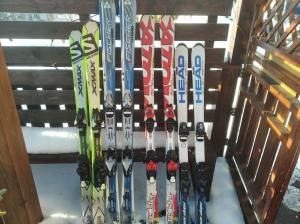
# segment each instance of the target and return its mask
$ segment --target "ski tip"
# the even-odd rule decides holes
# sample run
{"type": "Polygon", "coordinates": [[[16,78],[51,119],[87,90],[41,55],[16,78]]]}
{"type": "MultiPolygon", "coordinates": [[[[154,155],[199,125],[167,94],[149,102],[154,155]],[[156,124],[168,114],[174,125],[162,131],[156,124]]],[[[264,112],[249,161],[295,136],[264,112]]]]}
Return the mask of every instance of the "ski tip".
{"type": "Polygon", "coordinates": [[[194,48],[199,46],[203,48],[205,48],[203,44],[201,43],[197,43],[192,47],[194,48]]]}
{"type": "Polygon", "coordinates": [[[74,38],[73,39],[77,37],[81,38],[81,32],[78,30],[75,30],[71,31],[71,32],[69,36],[70,37],[74,38]]]}
{"type": "Polygon", "coordinates": [[[172,15],[163,15],[161,18],[161,22],[168,24],[167,23],[170,19],[172,24],[174,23],[174,19],[172,15]]]}
{"type": "Polygon", "coordinates": [[[179,43],[176,48],[183,47],[188,48],[186,44],[184,43],[179,43]]]}

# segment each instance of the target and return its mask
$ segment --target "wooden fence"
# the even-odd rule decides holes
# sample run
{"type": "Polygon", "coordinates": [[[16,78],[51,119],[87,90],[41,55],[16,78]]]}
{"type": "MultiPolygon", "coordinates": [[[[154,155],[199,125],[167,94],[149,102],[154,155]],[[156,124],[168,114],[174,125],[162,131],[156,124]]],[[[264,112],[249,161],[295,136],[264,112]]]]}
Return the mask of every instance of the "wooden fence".
{"type": "Polygon", "coordinates": [[[230,141],[230,154],[228,158],[233,179],[248,223],[274,223],[279,208],[291,176],[300,154],[300,103],[299,99],[300,89],[300,8],[299,0],[266,0],[259,0],[256,9],[256,16],[253,22],[247,62],[243,76],[241,92],[236,112],[237,116],[230,141]]]}

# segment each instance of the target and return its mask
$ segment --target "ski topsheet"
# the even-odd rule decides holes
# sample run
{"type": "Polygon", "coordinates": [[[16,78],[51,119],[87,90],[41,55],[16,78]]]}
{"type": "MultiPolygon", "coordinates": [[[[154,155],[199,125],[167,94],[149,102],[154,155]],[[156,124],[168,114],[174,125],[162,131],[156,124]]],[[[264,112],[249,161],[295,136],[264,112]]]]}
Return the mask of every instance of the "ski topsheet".
{"type": "Polygon", "coordinates": [[[177,94],[177,110],[178,132],[178,140],[179,162],[179,189],[179,216],[178,214],[179,223],[190,223],[190,209],[189,200],[190,178],[189,174],[188,151],[188,137],[189,133],[187,123],[187,109],[188,77],[188,48],[183,44],[179,44],[175,51],[176,82],[177,94]]]}
{"type": "Polygon", "coordinates": [[[192,67],[193,93],[194,110],[195,142],[195,163],[193,169],[193,181],[195,192],[195,223],[205,224],[207,223],[206,204],[205,192],[206,178],[205,153],[205,143],[204,139],[205,135],[204,120],[204,84],[205,62],[205,51],[204,47],[200,44],[196,44],[193,48],[191,58],[192,63],[192,67]]]}
{"type": "Polygon", "coordinates": [[[88,82],[87,87],[88,91],[88,99],[90,134],[90,144],[92,152],[92,168],[93,172],[92,177],[93,187],[92,191],[93,209],[93,214],[94,224],[100,224],[105,223],[105,195],[106,169],[105,162],[103,156],[101,146],[100,136],[101,126],[100,105],[99,86],[100,82],[99,75],[99,30],[98,26],[96,22],[89,21],[83,26],[82,35],[82,44],[85,57],[86,72],[88,82]]]}
{"type": "Polygon", "coordinates": [[[147,178],[146,187],[146,223],[159,223],[158,208],[158,201],[156,185],[157,159],[155,148],[155,132],[154,127],[156,119],[155,115],[154,106],[154,69],[153,65],[154,59],[154,50],[155,28],[153,17],[148,15],[141,16],[140,25],[141,47],[143,74],[144,103],[144,109],[145,113],[144,117],[145,125],[146,151],[146,159],[145,157],[147,178]]]}
{"type": "Polygon", "coordinates": [[[106,223],[119,222],[120,216],[118,185],[118,179],[116,174],[117,170],[116,149],[116,134],[115,111],[115,23],[116,13],[114,0],[100,0],[99,11],[100,17],[102,52],[103,75],[104,87],[104,96],[105,126],[106,131],[105,136],[106,162],[108,173],[107,179],[106,202],[106,223]]]}
{"type": "Polygon", "coordinates": [[[136,0],[120,0],[119,2],[121,26],[121,53],[122,75],[122,124],[123,150],[122,155],[123,175],[122,184],[121,207],[122,205],[121,214],[121,219],[122,223],[129,223],[134,222],[134,201],[133,178],[133,97],[134,65],[135,34],[136,0]]]}
{"type": "Polygon", "coordinates": [[[178,158],[175,149],[174,141],[174,137],[175,125],[176,119],[174,111],[174,92],[173,88],[174,80],[173,68],[174,50],[174,39],[175,27],[173,19],[171,15],[167,15],[162,17],[160,24],[161,58],[162,62],[163,76],[164,107],[164,116],[166,135],[166,170],[167,174],[166,187],[166,222],[169,224],[177,222],[177,211],[178,207],[176,185],[176,180],[177,166],[178,158]]]}
{"type": "Polygon", "coordinates": [[[82,204],[83,224],[93,224],[92,204],[91,185],[91,169],[90,164],[91,155],[88,149],[87,138],[87,106],[86,85],[86,81],[84,61],[84,56],[83,51],[81,47],[81,36],[82,36],[80,31],[72,31],[69,37],[70,51],[73,73],[74,89],[76,108],[76,125],[78,129],[79,145],[79,156],[78,167],[77,171],[80,177],[81,181],[82,204]]]}

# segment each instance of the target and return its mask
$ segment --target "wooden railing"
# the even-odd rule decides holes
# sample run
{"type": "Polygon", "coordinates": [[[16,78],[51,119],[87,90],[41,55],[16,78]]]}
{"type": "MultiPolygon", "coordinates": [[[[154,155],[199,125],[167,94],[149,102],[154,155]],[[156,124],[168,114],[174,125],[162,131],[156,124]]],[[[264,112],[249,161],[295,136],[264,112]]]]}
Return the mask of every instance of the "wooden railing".
{"type": "Polygon", "coordinates": [[[230,140],[231,144],[228,159],[231,169],[232,176],[248,223],[274,223],[277,213],[300,153],[300,103],[299,99],[300,89],[300,24],[300,5],[298,0],[277,0],[269,1],[259,1],[256,10],[257,17],[253,24],[253,34],[250,39],[251,43],[248,54],[247,64],[245,68],[240,96],[236,110],[237,117],[233,129],[233,134],[230,140]]]}

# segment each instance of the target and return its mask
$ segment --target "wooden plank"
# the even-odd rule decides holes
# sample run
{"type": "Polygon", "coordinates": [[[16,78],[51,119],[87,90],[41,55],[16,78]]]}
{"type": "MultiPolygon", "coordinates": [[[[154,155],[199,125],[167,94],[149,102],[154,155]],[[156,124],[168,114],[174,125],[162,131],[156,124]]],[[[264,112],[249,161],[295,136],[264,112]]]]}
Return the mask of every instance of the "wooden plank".
{"type": "Polygon", "coordinates": [[[227,60],[232,64],[243,64],[248,46],[248,40],[254,23],[255,15],[254,16],[255,10],[255,5],[258,0],[246,0],[248,1],[241,0],[237,0],[235,3],[233,17],[233,23],[231,27],[230,34],[231,34],[228,38],[229,45],[227,49],[227,60]]]}
{"type": "Polygon", "coordinates": [[[218,150],[216,155],[220,156],[223,154],[223,150],[226,138],[227,125],[229,120],[230,112],[231,108],[231,104],[234,92],[235,84],[235,78],[237,75],[239,71],[238,69],[223,69],[221,81],[221,90],[219,95],[218,98],[216,109],[215,119],[212,132],[212,136],[211,138],[213,143],[218,150]]]}
{"type": "MultiPolygon", "coordinates": [[[[75,110],[18,110],[21,122],[24,123],[66,123],[73,124],[75,119],[75,110]]],[[[134,115],[134,121],[136,122],[143,123],[144,121],[144,115],[143,111],[134,110],[133,117],[134,115]]],[[[158,126],[163,126],[164,118],[164,113],[163,109],[160,109],[156,110],[156,115],[158,126]]],[[[205,121],[208,122],[212,122],[214,118],[214,110],[206,110],[205,113],[205,121]]],[[[121,114],[121,110],[117,110],[116,113],[116,118],[117,122],[121,122],[122,118],[121,114]]],[[[193,121],[193,111],[191,110],[189,111],[188,112],[188,121],[191,122],[193,121]]]]}
{"type": "MultiPolygon", "coordinates": [[[[249,68],[249,70],[264,87],[269,90],[269,92],[281,102],[284,106],[292,111],[296,111],[299,109],[300,105],[299,101],[286,89],[280,84],[284,83],[270,76],[263,71],[260,70],[252,66],[247,68],[249,68]]],[[[288,80],[288,78],[285,79],[288,80]]],[[[297,85],[297,83],[294,84],[297,85]]]]}
{"type": "MultiPolygon", "coordinates": [[[[65,89],[73,89],[72,70],[9,70],[9,74],[11,82],[14,88],[20,87],[24,87],[24,89],[31,89],[39,87],[54,89],[59,87],[65,89]]],[[[221,79],[221,70],[206,70],[205,75],[205,89],[212,88],[217,89],[220,83],[221,79]]],[[[135,70],[134,83],[135,88],[142,88],[142,70],[135,70]]],[[[155,88],[162,89],[162,71],[158,70],[154,71],[155,80],[154,82],[155,88]]],[[[121,71],[117,69],[116,74],[116,88],[121,88],[121,71]]],[[[191,71],[188,71],[188,87],[192,89],[192,78],[191,71]]],[[[103,84],[103,78],[101,70],[100,80],[100,84],[103,84]]]]}
{"type": "Polygon", "coordinates": [[[248,164],[249,157],[250,157],[253,144],[255,141],[256,135],[255,135],[259,127],[258,125],[259,123],[260,117],[258,112],[254,110],[251,115],[249,122],[249,125],[246,132],[246,137],[241,149],[241,153],[239,155],[239,160],[242,166],[247,166],[248,164]]]}
{"type": "MultiPolygon", "coordinates": [[[[38,91],[36,90],[25,90],[21,91],[15,90],[14,93],[16,104],[17,105],[25,104],[30,105],[38,105],[42,104],[51,105],[57,105],[62,104],[71,105],[75,105],[75,102],[73,90],[61,90],[63,91],[49,90],[38,91]]],[[[205,96],[205,104],[215,104],[217,99],[218,93],[216,92],[210,92],[206,91],[205,96]]],[[[155,96],[155,103],[158,104],[162,109],[163,101],[163,91],[155,91],[154,98],[155,96]]],[[[135,104],[143,105],[143,91],[135,91],[134,96],[135,104]]],[[[116,91],[116,104],[121,104],[121,91],[116,91]]],[[[191,90],[188,94],[188,103],[193,105],[193,93],[191,90]]],[[[103,103],[103,96],[101,96],[101,103],[103,103]]]]}
{"type": "Polygon", "coordinates": [[[300,59],[297,55],[289,54],[284,50],[277,48],[274,47],[262,41],[255,38],[254,37],[253,42],[254,42],[264,49],[266,50],[266,54],[270,55],[272,57],[272,61],[273,61],[283,68],[292,73],[294,73],[295,76],[299,76],[300,59]]]}
{"type": "Polygon", "coordinates": [[[291,0],[289,3],[288,7],[285,11],[284,13],[277,22],[273,29],[269,31],[268,35],[266,39],[266,42],[269,42],[271,38],[278,30],[279,28],[285,20],[295,8],[298,5],[299,1],[300,0],[291,0]]]}
{"type": "Polygon", "coordinates": [[[294,31],[294,30],[300,22],[300,18],[297,18],[295,21],[294,19],[290,25],[281,36],[275,43],[274,46],[278,48],[284,41],[290,33],[294,31]]]}
{"type": "Polygon", "coordinates": [[[258,194],[262,196],[266,186],[266,183],[270,173],[272,164],[274,160],[279,141],[277,137],[274,132],[274,131],[271,130],[268,138],[267,141],[264,153],[263,153],[260,166],[258,167],[257,176],[255,180],[255,185],[257,189],[258,194]]]}
{"type": "MultiPolygon", "coordinates": [[[[70,61],[69,50],[67,47],[5,47],[4,50],[6,60],[8,65],[29,66],[34,66],[32,65],[41,66],[69,66],[71,65],[70,61]]],[[[224,64],[224,55],[225,49],[221,48],[213,48],[209,49],[206,49],[206,66],[212,65],[221,66],[224,64]]],[[[136,48],[135,53],[135,68],[141,68],[141,48],[136,48]]],[[[155,59],[154,66],[161,68],[161,52],[159,48],[155,48],[155,59]]],[[[121,67],[121,55],[120,48],[116,48],[116,67],[121,67]]],[[[189,49],[189,56],[191,53],[191,49],[189,49]]]]}
{"type": "Polygon", "coordinates": [[[263,33],[263,32],[266,28],[269,23],[270,25],[270,23],[277,12],[277,11],[281,9],[281,6],[284,2],[284,0],[279,0],[281,1],[276,2],[276,4],[274,8],[273,8],[271,13],[269,14],[267,19],[264,22],[258,33],[260,37],[263,33]]]}
{"type": "MultiPolygon", "coordinates": [[[[208,16],[208,23],[217,23],[218,17],[219,16],[208,16]]],[[[209,40],[205,42],[205,47],[213,48],[214,44],[214,41],[211,41],[209,40]]],[[[227,41],[227,36],[226,39],[227,41]]]]}
{"type": "MultiPolygon", "coordinates": [[[[27,39],[68,39],[70,33],[74,30],[81,30],[84,23],[82,22],[38,22],[8,21],[0,21],[0,38],[7,38],[14,39],[12,38],[27,39]]],[[[225,41],[227,38],[227,34],[229,25],[227,24],[207,23],[209,24],[176,24],[175,35],[175,39],[178,41],[204,41],[208,40],[215,41],[225,41]]],[[[120,40],[120,25],[121,24],[117,23],[116,28],[116,40],[120,40]]],[[[159,25],[157,22],[156,25],[155,39],[160,41],[159,32],[159,25]]],[[[135,35],[138,41],[140,38],[139,28],[139,24],[137,24],[136,35],[135,35]]]]}
{"type": "MultiPolygon", "coordinates": [[[[229,32],[231,35],[228,39],[229,46],[227,46],[225,61],[229,62],[230,64],[239,65],[243,63],[244,56],[246,55],[247,43],[251,29],[251,22],[254,23],[254,8],[256,0],[247,1],[239,0],[235,2],[233,20],[233,24],[229,32]]],[[[236,81],[240,71],[230,71],[233,72],[229,81],[222,77],[221,91],[217,105],[216,111],[216,115],[223,114],[222,119],[220,116],[215,118],[215,123],[213,127],[212,134],[212,139],[218,150],[218,155],[223,154],[224,145],[226,141],[226,135],[230,113],[231,103],[233,99],[236,81]]],[[[224,70],[224,74],[226,74],[224,70]]]]}
{"type": "Polygon", "coordinates": [[[257,133],[257,137],[255,142],[249,163],[248,168],[250,176],[254,179],[260,160],[261,159],[264,148],[263,148],[265,143],[268,139],[267,138],[267,134],[269,130],[269,126],[267,124],[263,119],[260,124],[259,129],[257,133]]]}
{"type": "Polygon", "coordinates": [[[296,75],[288,70],[285,69],[278,65],[278,64],[271,61],[258,54],[256,54],[254,58],[257,61],[262,65],[263,69],[263,71],[259,71],[258,69],[254,70],[252,66],[247,66],[254,71],[259,74],[263,74],[264,73],[268,75],[269,76],[273,77],[274,81],[276,81],[279,85],[282,81],[287,85],[292,88],[299,93],[300,93],[300,79],[299,75],[296,75]]]}
{"type": "Polygon", "coordinates": [[[287,127],[284,126],[283,122],[280,121],[273,113],[273,112],[263,110],[263,104],[258,102],[256,98],[251,93],[242,91],[241,93],[245,96],[246,96],[249,101],[256,112],[258,112],[261,117],[267,122],[271,129],[275,132],[277,136],[282,142],[285,146],[288,146],[288,135],[290,132],[287,127]]]}
{"type": "Polygon", "coordinates": [[[264,211],[264,215],[266,215],[266,223],[270,223],[274,222],[277,213],[283,198],[296,165],[300,154],[300,123],[298,116],[292,118],[293,127],[288,139],[291,139],[290,143],[282,147],[277,156],[277,158],[273,168],[271,177],[267,185],[268,190],[264,196],[263,200],[266,200],[266,208],[264,211]],[[288,163],[285,161],[289,161],[288,163]]]}
{"type": "Polygon", "coordinates": [[[22,133],[16,108],[5,62],[1,45],[0,47],[0,103],[1,107],[0,114],[0,168],[1,172],[0,179],[0,184],[1,188],[6,188],[8,191],[5,196],[4,200],[0,202],[1,207],[7,211],[7,215],[5,217],[6,222],[9,223],[35,224],[40,222],[42,218],[42,213],[37,194],[31,169],[28,158],[25,144],[22,133]]]}
{"type": "MultiPolygon", "coordinates": [[[[199,1],[187,0],[179,0],[175,1],[171,0],[163,0],[165,1],[155,0],[150,1],[148,0],[137,0],[137,14],[143,14],[164,15],[166,14],[177,15],[225,15],[229,16],[232,5],[232,0],[224,0],[220,2],[219,0],[203,0],[199,1]]],[[[4,12],[41,13],[68,13],[89,14],[93,14],[98,13],[98,1],[89,0],[81,1],[79,2],[75,0],[67,0],[63,1],[59,0],[45,0],[41,1],[37,0],[2,0],[0,3],[0,11],[4,12]]],[[[118,8],[118,1],[116,0],[116,5],[118,8]]]]}
{"type": "Polygon", "coordinates": [[[233,181],[238,198],[242,208],[243,212],[248,224],[258,224],[255,214],[254,210],[250,201],[249,200],[248,195],[245,188],[244,187],[241,178],[239,174],[236,166],[233,160],[233,157],[227,159],[230,169],[230,173],[233,180],[233,181]]]}

